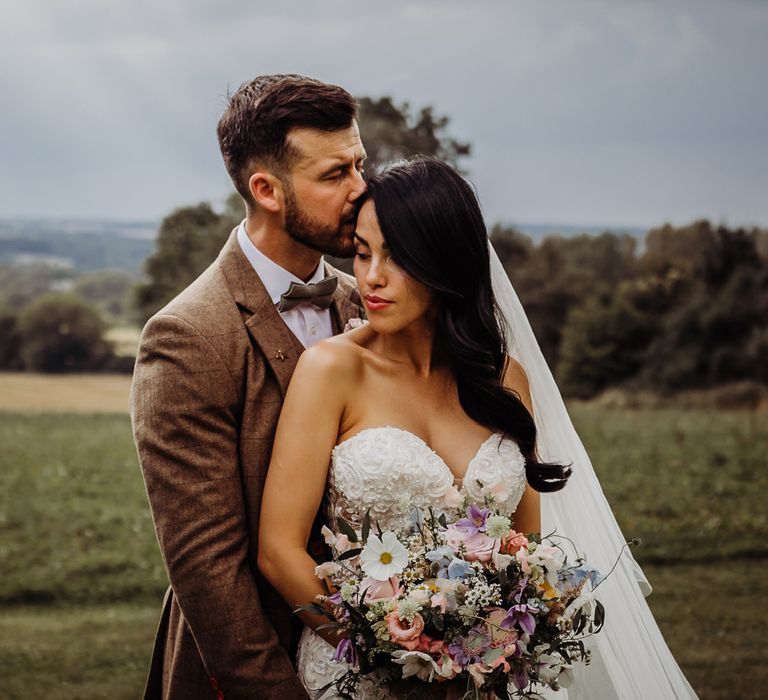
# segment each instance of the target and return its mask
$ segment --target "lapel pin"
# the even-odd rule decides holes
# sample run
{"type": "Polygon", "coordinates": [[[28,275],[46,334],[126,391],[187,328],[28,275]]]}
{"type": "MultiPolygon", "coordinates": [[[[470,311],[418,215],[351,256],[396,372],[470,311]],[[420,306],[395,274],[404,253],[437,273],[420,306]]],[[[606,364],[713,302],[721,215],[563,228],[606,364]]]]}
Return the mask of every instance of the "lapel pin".
{"type": "Polygon", "coordinates": [[[275,359],[283,361],[283,360],[288,359],[286,355],[281,349],[277,349],[275,353],[275,359]]]}

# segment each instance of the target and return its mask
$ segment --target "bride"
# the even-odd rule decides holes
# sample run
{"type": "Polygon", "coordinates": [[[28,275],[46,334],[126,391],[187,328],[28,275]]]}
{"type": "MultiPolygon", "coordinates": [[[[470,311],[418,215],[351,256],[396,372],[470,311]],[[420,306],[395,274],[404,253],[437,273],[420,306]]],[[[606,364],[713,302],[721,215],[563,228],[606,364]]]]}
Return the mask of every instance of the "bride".
{"type": "MultiPolygon", "coordinates": [[[[574,539],[592,561],[607,572],[624,542],[516,297],[489,244],[478,202],[469,184],[448,165],[436,160],[420,159],[394,167],[372,179],[356,225],[354,271],[370,322],[305,350],[294,373],[279,422],[262,502],[258,564],[265,576],[293,609],[328,591],[314,573],[316,563],[307,552],[307,541],[319,509],[329,525],[340,514],[357,527],[368,509],[385,530],[407,527],[412,507],[438,506],[454,485],[471,497],[475,481],[502,476],[508,485],[506,500],[498,505],[512,515],[518,532],[558,531],[574,539]]],[[[581,671],[574,686],[551,696],[580,700],[584,698],[696,698],[670,654],[642,597],[650,588],[628,552],[599,592],[607,611],[607,626],[592,645],[593,663],[581,671]]],[[[338,640],[328,629],[316,629],[328,621],[308,612],[298,612],[305,625],[297,661],[299,676],[311,697],[347,669],[330,660],[338,640]]],[[[360,698],[391,698],[401,693],[369,682],[361,686],[360,698]]]]}

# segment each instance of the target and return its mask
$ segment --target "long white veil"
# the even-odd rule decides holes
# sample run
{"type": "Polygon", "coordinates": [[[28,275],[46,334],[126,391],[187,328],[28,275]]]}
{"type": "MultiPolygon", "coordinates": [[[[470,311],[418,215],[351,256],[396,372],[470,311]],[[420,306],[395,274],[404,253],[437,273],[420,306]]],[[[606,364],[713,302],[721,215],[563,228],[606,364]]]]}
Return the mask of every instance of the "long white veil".
{"type": "MultiPolygon", "coordinates": [[[[552,374],[542,354],[523,308],[493,248],[489,242],[493,291],[507,325],[507,341],[510,354],[522,364],[529,379],[536,423],[538,453],[544,461],[571,464],[573,472],[564,490],[553,494],[542,494],[542,535],[555,530],[573,540],[589,562],[606,574],[626,543],[602,490],[589,458],[574,428],[552,374]]],[[[652,589],[629,549],[625,548],[613,573],[597,590],[597,596],[606,607],[606,622],[602,632],[590,640],[593,662],[576,670],[577,680],[567,691],[568,700],[663,700],[675,698],[697,698],[666,644],[645,600],[652,589]]]]}

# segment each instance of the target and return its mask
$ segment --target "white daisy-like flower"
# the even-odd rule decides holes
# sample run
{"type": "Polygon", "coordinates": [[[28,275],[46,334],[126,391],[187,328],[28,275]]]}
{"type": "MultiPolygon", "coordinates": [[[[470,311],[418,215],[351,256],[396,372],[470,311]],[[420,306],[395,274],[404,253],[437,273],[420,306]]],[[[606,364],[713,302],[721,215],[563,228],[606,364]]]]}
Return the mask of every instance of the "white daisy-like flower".
{"type": "Polygon", "coordinates": [[[486,521],[486,532],[487,536],[496,539],[500,539],[504,537],[508,534],[511,527],[511,522],[508,517],[501,515],[490,515],[486,521]]]}
{"type": "Polygon", "coordinates": [[[440,669],[436,662],[426,653],[416,651],[399,650],[392,652],[392,660],[396,663],[403,665],[402,674],[403,678],[415,676],[423,681],[428,682],[432,681],[436,673],[440,674],[440,669]]]}
{"type": "Polygon", "coordinates": [[[413,623],[413,621],[420,608],[419,604],[409,598],[406,598],[398,603],[397,610],[398,608],[398,616],[401,620],[405,620],[410,623],[413,623]]]}
{"type": "Polygon", "coordinates": [[[373,534],[369,535],[367,542],[360,555],[360,560],[363,571],[370,577],[380,581],[386,581],[391,577],[400,574],[408,563],[408,553],[406,549],[399,541],[394,533],[387,531],[382,534],[381,538],[373,534]]]}

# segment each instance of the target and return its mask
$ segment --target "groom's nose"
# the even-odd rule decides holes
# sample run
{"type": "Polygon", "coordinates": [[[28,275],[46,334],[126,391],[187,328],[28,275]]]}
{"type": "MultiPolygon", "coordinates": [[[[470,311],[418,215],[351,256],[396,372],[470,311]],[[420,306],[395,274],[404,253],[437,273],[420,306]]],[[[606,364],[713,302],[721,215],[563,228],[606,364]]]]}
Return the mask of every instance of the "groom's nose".
{"type": "Polygon", "coordinates": [[[355,172],[352,186],[350,190],[349,199],[350,202],[354,202],[366,191],[366,185],[362,173],[356,169],[355,172]]]}

